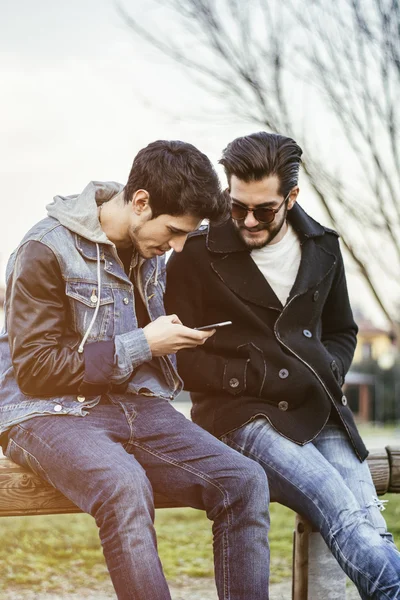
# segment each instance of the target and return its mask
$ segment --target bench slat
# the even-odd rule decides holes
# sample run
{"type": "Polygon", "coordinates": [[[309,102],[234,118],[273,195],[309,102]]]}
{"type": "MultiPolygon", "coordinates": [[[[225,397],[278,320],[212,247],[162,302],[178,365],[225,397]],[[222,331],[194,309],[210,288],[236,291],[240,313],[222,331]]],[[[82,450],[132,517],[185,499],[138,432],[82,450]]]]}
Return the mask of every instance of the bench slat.
{"type": "MultiPolygon", "coordinates": [[[[0,457],[0,516],[16,516],[25,515],[74,513],[81,512],[79,508],[48,484],[31,472],[17,465],[5,457],[0,457]]],[[[388,492],[400,493],[400,448],[389,447],[384,450],[374,452],[368,457],[368,461],[375,486],[379,496],[388,492]]],[[[155,495],[155,508],[177,507],[182,505],[160,495],[155,495]]]]}
{"type": "MultiPolygon", "coordinates": [[[[0,516],[42,515],[51,514],[76,513],[82,511],[58,491],[31,472],[14,463],[3,456],[0,460],[0,516]]],[[[155,495],[156,508],[162,508],[182,506],[160,495],[155,495]]]]}

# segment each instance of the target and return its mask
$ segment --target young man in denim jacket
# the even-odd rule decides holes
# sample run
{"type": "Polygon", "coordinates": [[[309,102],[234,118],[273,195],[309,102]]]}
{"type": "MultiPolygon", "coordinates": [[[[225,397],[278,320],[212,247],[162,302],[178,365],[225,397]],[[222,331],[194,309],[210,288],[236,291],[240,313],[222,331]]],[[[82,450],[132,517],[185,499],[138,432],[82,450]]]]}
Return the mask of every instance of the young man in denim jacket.
{"type": "Polygon", "coordinates": [[[294,140],[280,135],[261,132],[235,140],[225,149],[221,160],[226,172],[232,204],[232,218],[220,227],[211,226],[193,234],[181,254],[174,254],[168,262],[166,306],[180,317],[187,326],[231,320],[232,326],[219,329],[203,346],[178,352],[178,367],[186,388],[192,392],[192,419],[240,452],[261,464],[267,473],[271,497],[306,517],[319,531],[341,566],[357,586],[363,599],[396,599],[400,598],[400,556],[386,527],[366,461],[367,453],[342,390],[343,380],[350,366],[356,343],[357,327],[353,320],[337,233],[317,223],[297,203],[301,150],[294,140]]]}
{"type": "Polygon", "coordinates": [[[176,411],[168,402],[182,389],[176,370],[174,353],[181,348],[195,348],[214,334],[184,327],[175,315],[165,315],[163,299],[165,288],[165,252],[170,249],[181,251],[189,233],[196,229],[203,218],[220,219],[227,210],[227,201],[221,193],[218,179],[208,159],[193,146],[180,142],[155,141],[136,156],[126,187],[113,183],[91,182],[79,196],[58,197],[47,207],[48,216],[29,231],[11,257],[7,269],[5,325],[0,338],[0,428],[5,455],[36,472],[96,520],[108,568],[119,600],[168,600],[170,596],[157,552],[154,519],[153,490],[181,503],[206,510],[213,523],[216,581],[220,600],[264,600],[268,598],[267,481],[260,466],[232,450],[176,411]]]}

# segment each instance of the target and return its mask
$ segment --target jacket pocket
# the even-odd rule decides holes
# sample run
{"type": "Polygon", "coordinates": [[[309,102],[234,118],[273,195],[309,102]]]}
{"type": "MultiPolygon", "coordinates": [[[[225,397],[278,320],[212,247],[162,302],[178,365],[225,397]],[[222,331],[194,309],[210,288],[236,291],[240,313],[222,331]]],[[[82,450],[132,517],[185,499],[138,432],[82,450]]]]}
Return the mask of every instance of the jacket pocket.
{"type": "MultiPolygon", "coordinates": [[[[66,282],[66,294],[69,300],[74,327],[75,330],[83,337],[90,325],[95,314],[98,301],[98,290],[96,285],[84,282],[74,282],[66,282]]],[[[100,306],[95,320],[92,325],[88,339],[90,341],[97,341],[111,338],[114,334],[114,298],[112,288],[103,286],[100,291],[100,306]]]]}
{"type": "Polygon", "coordinates": [[[246,387],[246,377],[248,361],[250,359],[240,358],[231,358],[233,359],[228,359],[225,365],[223,373],[223,379],[222,386],[225,391],[232,395],[237,395],[243,392],[246,387]]]}
{"type": "Polygon", "coordinates": [[[340,368],[336,359],[333,359],[330,364],[330,366],[336,380],[340,387],[344,384],[344,379],[341,373],[340,368]]]}
{"type": "Polygon", "coordinates": [[[265,358],[262,350],[253,343],[251,342],[242,345],[237,348],[240,355],[247,357],[247,363],[245,377],[245,385],[246,395],[256,397],[260,397],[265,383],[267,370],[265,358]]]}

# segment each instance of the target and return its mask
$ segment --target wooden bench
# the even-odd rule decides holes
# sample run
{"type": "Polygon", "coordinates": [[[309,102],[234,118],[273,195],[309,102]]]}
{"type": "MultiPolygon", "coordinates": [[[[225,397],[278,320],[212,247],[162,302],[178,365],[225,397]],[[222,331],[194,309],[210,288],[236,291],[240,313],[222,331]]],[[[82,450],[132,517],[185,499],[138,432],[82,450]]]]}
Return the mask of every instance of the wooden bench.
{"type": "MultiPolygon", "coordinates": [[[[0,516],[19,516],[76,513],[81,511],[75,505],[56,490],[31,472],[22,468],[3,456],[0,460],[0,516]]],[[[293,575],[292,600],[307,600],[309,584],[309,541],[312,528],[301,516],[297,514],[295,524],[293,554],[293,575]]],[[[400,448],[389,446],[383,450],[372,452],[368,460],[377,494],[382,495],[386,493],[400,493],[400,448]]],[[[177,503],[171,502],[167,497],[155,496],[155,502],[156,508],[176,507],[177,503]]]]}

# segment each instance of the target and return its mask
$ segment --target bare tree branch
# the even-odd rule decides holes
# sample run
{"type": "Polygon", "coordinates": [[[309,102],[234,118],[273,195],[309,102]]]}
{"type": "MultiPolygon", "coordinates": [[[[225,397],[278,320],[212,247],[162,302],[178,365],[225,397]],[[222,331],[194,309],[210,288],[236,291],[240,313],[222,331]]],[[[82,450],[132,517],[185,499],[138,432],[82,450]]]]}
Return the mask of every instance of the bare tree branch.
{"type": "Polygon", "coordinates": [[[214,96],[234,115],[264,128],[291,136],[303,146],[305,158],[304,172],[333,226],[340,232],[344,246],[382,312],[395,328],[399,319],[395,305],[400,295],[400,201],[398,191],[400,187],[400,0],[313,0],[305,6],[303,0],[246,0],[163,0],[162,7],[172,11],[182,33],[169,40],[154,28],[148,29],[119,4],[117,9],[133,33],[182,66],[199,80],[202,88],[214,96]],[[292,101],[300,88],[311,101],[311,114],[314,106],[326,115],[326,123],[320,119],[317,126],[305,126],[307,107],[292,101]],[[337,139],[336,148],[345,148],[346,158],[329,156],[324,142],[333,130],[337,139]],[[387,294],[388,286],[396,293],[387,294]]]}

